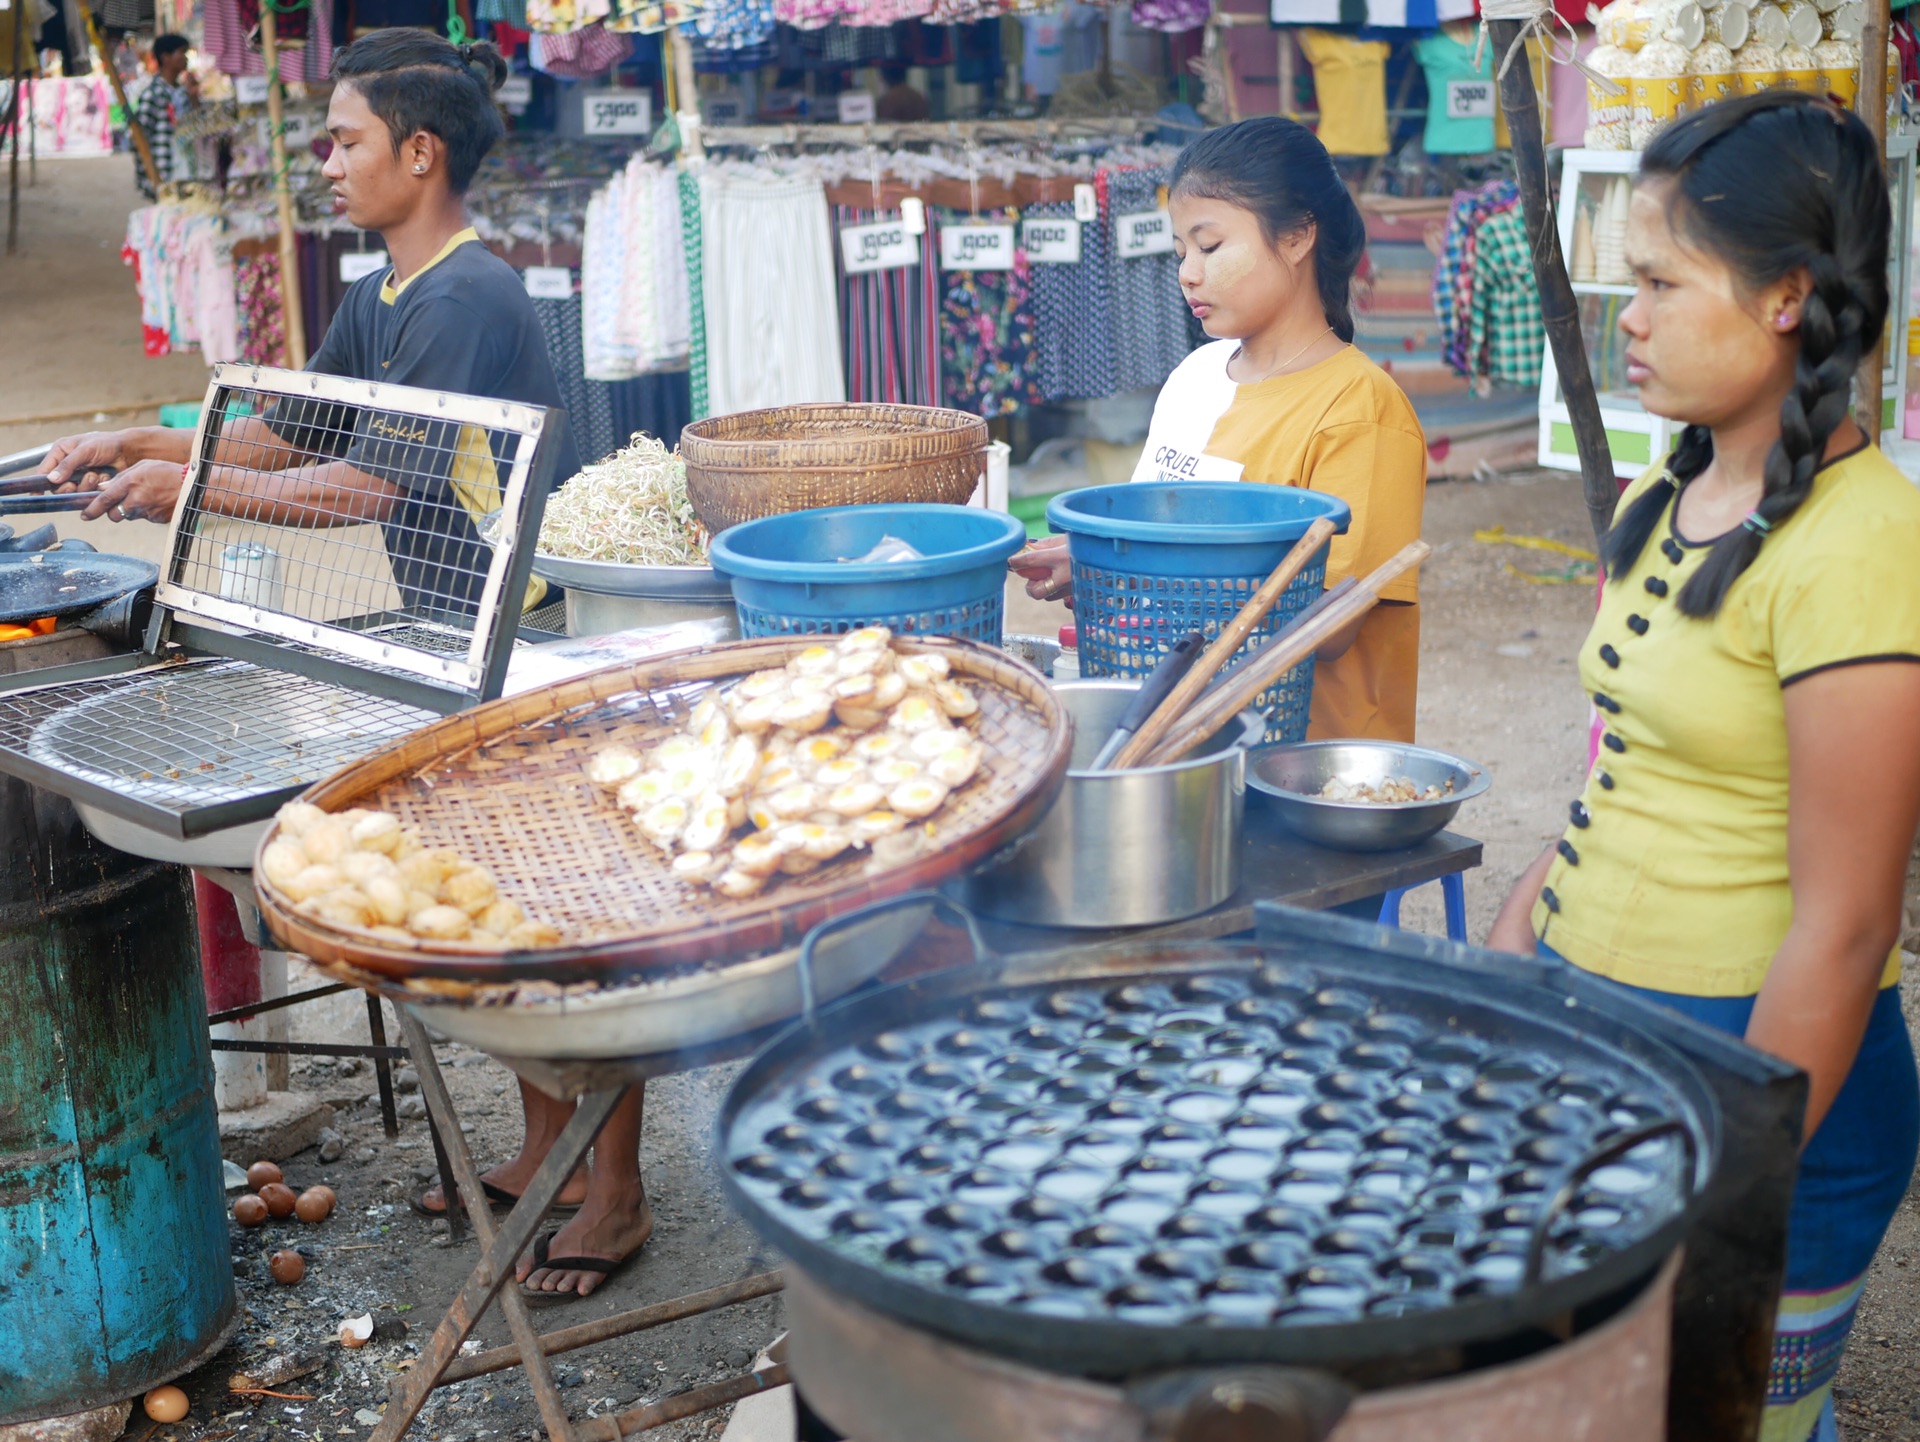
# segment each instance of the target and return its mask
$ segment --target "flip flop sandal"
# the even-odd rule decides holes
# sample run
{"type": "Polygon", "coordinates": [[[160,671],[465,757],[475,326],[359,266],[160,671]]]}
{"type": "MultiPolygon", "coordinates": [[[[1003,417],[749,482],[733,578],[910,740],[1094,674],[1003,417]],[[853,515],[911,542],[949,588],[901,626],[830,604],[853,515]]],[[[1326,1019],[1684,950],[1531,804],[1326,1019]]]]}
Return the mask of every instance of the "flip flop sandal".
{"type": "MultiPolygon", "coordinates": [[[[533,1251],[534,1271],[545,1269],[592,1272],[609,1278],[627,1265],[644,1249],[644,1245],[618,1259],[584,1256],[550,1256],[550,1246],[558,1232],[544,1234],[536,1240],[533,1251]]],[[[560,1306],[583,1300],[582,1295],[576,1290],[536,1290],[522,1283],[518,1287],[527,1307],[538,1308],[560,1306]]]]}
{"type": "MultiPolygon", "coordinates": [[[[482,1177],[481,1182],[484,1193],[491,1207],[509,1209],[519,1202],[520,1196],[482,1177]]],[[[409,1207],[418,1214],[433,1219],[446,1217],[448,1213],[444,1204],[437,1208],[427,1206],[425,1199],[429,1187],[409,1197],[409,1207]]],[[[559,1202],[551,1210],[554,1214],[578,1211],[579,1204],[559,1202]]]]}

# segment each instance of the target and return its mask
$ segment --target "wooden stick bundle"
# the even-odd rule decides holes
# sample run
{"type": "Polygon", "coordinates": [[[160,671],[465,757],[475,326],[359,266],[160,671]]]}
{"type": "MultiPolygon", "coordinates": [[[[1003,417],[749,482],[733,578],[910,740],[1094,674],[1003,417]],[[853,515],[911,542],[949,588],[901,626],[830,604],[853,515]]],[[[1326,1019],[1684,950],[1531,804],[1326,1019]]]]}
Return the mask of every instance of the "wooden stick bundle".
{"type": "Polygon", "coordinates": [[[1254,702],[1255,698],[1378,603],[1382,589],[1431,554],[1429,544],[1415,540],[1365,578],[1351,591],[1331,601],[1322,613],[1248,659],[1186,715],[1181,718],[1147,759],[1147,766],[1165,765],[1179,760],[1216,733],[1229,720],[1254,702]]]}
{"type": "Polygon", "coordinates": [[[1299,541],[1295,544],[1179,683],[1108,765],[1110,771],[1138,766],[1173,726],[1175,722],[1274,607],[1285,590],[1336,531],[1334,523],[1323,518],[1314,521],[1299,541]]]}

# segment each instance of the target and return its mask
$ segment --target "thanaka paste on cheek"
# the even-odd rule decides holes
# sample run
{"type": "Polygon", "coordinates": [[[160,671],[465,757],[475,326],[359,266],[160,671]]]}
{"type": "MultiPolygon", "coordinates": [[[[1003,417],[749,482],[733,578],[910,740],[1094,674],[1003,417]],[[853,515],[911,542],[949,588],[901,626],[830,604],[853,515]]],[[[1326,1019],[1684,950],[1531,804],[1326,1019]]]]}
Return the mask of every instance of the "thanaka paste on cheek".
{"type": "Polygon", "coordinates": [[[1226,242],[1203,258],[1203,285],[1216,295],[1221,296],[1253,272],[1258,262],[1249,246],[1238,242],[1226,242]]]}

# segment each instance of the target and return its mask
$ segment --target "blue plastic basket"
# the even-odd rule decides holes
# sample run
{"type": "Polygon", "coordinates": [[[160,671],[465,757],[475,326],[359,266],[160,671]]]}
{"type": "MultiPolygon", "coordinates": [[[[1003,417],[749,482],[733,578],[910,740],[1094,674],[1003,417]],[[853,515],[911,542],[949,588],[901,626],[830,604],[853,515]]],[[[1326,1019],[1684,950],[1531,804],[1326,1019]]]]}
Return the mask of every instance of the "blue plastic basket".
{"type": "MultiPolygon", "coordinates": [[[[1113,485],[1076,490],[1054,498],[1046,510],[1051,529],[1068,534],[1081,671],[1086,676],[1146,676],[1177,638],[1194,630],[1214,639],[1316,519],[1327,518],[1343,533],[1351,520],[1348,506],[1335,498],[1293,487],[1246,483],[1175,482],[1113,485]]],[[[1266,742],[1291,742],[1305,739],[1313,679],[1311,658],[1259,696],[1256,705],[1267,718],[1266,742]]],[[[1324,590],[1326,555],[1324,548],[1295,579],[1240,651],[1244,655],[1310,604],[1324,590]]]]}
{"type": "Polygon", "coordinates": [[[1026,543],[1025,525],[1006,514],[953,505],[892,504],[807,510],[762,518],[731,527],[715,538],[710,554],[714,569],[730,578],[743,637],[842,632],[878,624],[906,634],[953,636],[1001,644],[1006,561],[1026,543]],[[887,563],[856,563],[848,559],[867,555],[887,535],[903,540],[922,554],[922,559],[887,563]]]}

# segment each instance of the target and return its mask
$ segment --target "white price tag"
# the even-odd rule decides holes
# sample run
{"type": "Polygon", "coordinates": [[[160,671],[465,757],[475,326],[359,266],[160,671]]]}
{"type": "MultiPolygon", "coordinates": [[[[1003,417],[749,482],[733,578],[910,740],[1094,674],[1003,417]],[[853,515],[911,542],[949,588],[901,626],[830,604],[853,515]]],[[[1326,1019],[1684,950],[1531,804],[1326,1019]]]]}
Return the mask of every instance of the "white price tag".
{"type": "Polygon", "coordinates": [[[289,150],[307,148],[315,132],[314,118],[305,112],[295,112],[285,115],[284,143],[289,150]]]}
{"type": "Polygon", "coordinates": [[[1118,216],[1115,222],[1116,246],[1120,258],[1132,258],[1171,252],[1174,247],[1173,229],[1170,214],[1164,209],[1118,216]]]}
{"type": "Polygon", "coordinates": [[[876,116],[875,97],[869,92],[862,90],[846,92],[838,96],[838,119],[841,124],[872,123],[876,116]]]}
{"type": "Polygon", "coordinates": [[[523,75],[511,75],[502,82],[497,93],[500,104],[511,113],[520,114],[530,105],[532,97],[531,77],[523,75]]]}
{"type": "Polygon", "coordinates": [[[903,199],[901,205],[902,220],[909,234],[917,236],[924,235],[926,231],[925,205],[923,200],[915,196],[908,196],[903,199]]]}
{"type": "Polygon", "coordinates": [[[1081,224],[1077,220],[1061,218],[1027,219],[1022,226],[1022,246],[1030,262],[1048,264],[1073,264],[1081,261],[1081,224]]]}
{"type": "Polygon", "coordinates": [[[1078,183],[1074,185],[1073,200],[1075,219],[1083,223],[1095,222],[1099,215],[1097,194],[1095,186],[1089,183],[1078,183]]]}
{"type": "Polygon", "coordinates": [[[651,97],[647,92],[638,90],[588,94],[584,99],[584,135],[591,137],[648,135],[651,131],[651,97]]]}
{"type": "Polygon", "coordinates": [[[388,254],[385,250],[347,251],[339,257],[339,278],[344,283],[351,283],[364,277],[384,270],[389,264],[388,254]]]}
{"type": "Polygon", "coordinates": [[[240,104],[265,104],[268,94],[268,79],[264,76],[241,76],[234,79],[235,100],[240,104]]]}
{"type": "Polygon", "coordinates": [[[917,239],[899,219],[883,222],[843,227],[839,232],[844,268],[849,275],[916,265],[920,259],[920,246],[917,239]]]}
{"type": "Polygon", "coordinates": [[[528,295],[535,299],[566,300],[572,296],[573,290],[570,271],[566,267],[554,266],[535,266],[526,268],[523,274],[528,295]]]}
{"type": "Polygon", "coordinates": [[[740,96],[713,96],[702,99],[705,121],[708,126],[730,126],[742,124],[747,119],[745,101],[740,96]]]}
{"type": "Polygon", "coordinates": [[[1495,83],[1491,78],[1466,80],[1449,80],[1446,84],[1445,112],[1448,119],[1471,120],[1492,119],[1495,114],[1495,83]]]}
{"type": "Polygon", "coordinates": [[[958,224],[945,226],[940,233],[942,269],[950,271],[1004,271],[1013,269],[1015,257],[1015,227],[1009,224],[958,224]]]}

